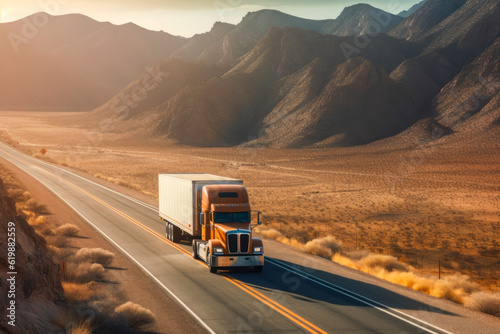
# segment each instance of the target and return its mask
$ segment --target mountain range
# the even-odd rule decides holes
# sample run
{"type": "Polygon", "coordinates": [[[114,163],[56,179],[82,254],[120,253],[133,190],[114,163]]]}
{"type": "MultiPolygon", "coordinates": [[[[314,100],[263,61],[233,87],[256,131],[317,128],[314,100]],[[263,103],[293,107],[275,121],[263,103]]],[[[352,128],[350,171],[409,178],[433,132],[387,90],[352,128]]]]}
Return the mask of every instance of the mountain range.
{"type": "MultiPolygon", "coordinates": [[[[89,114],[98,119],[113,120],[113,128],[104,131],[143,131],[144,135],[173,140],[182,144],[202,146],[257,145],[276,147],[319,147],[359,145],[419,129],[421,135],[429,135],[439,130],[440,136],[457,132],[497,132],[500,121],[499,81],[500,5],[497,0],[427,0],[410,9],[408,13],[393,15],[366,4],[348,7],[334,20],[307,20],[271,10],[248,13],[238,25],[217,22],[209,32],[186,39],[159,32],[150,32],[133,25],[115,26],[108,23],[99,23],[81,16],[51,17],[45,29],[11,58],[3,47],[0,55],[18,67],[0,65],[11,74],[11,80],[0,79],[3,93],[24,80],[26,90],[14,91],[2,100],[0,108],[79,109],[95,109],[89,114]],[[65,25],[73,28],[60,30],[65,25]]],[[[0,25],[0,33],[16,31],[22,31],[22,22],[13,22],[10,26],[0,25]]]]}
{"type": "Polygon", "coordinates": [[[0,109],[43,110],[90,110],[107,101],[156,61],[166,57],[186,43],[185,39],[160,32],[152,32],[131,23],[119,26],[108,23],[101,23],[82,15],[77,14],[54,16],[43,13],[38,13],[18,21],[0,24],[0,90],[1,94],[0,109]]]}

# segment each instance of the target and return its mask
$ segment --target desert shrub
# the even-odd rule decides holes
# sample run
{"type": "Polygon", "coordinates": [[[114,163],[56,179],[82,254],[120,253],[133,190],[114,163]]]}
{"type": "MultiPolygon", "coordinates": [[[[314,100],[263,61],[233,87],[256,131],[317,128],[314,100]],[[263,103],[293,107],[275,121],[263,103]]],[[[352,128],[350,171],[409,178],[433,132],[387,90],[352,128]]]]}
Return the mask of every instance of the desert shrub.
{"type": "Polygon", "coordinates": [[[480,286],[476,283],[471,281],[469,276],[460,274],[444,277],[444,281],[448,282],[453,289],[460,289],[464,291],[465,293],[470,294],[474,292],[476,292],[480,290],[480,286]]]}
{"type": "Polygon", "coordinates": [[[24,200],[30,197],[30,194],[22,189],[9,189],[8,191],[8,195],[13,198],[16,202],[24,200]]]}
{"type": "Polygon", "coordinates": [[[64,290],[64,294],[66,298],[70,301],[85,301],[93,299],[97,297],[97,293],[93,282],[88,283],[84,284],[80,284],[71,282],[62,282],[62,286],[64,290]]]}
{"type": "Polygon", "coordinates": [[[360,265],[375,269],[376,268],[383,269],[390,272],[395,271],[401,271],[405,272],[408,271],[408,266],[403,263],[399,262],[395,257],[386,255],[376,254],[371,254],[367,256],[360,259],[360,265]]]}
{"type": "Polygon", "coordinates": [[[28,219],[28,223],[32,226],[36,226],[41,225],[46,223],[46,221],[45,216],[40,216],[36,217],[31,217],[28,219]]]}
{"type": "Polygon", "coordinates": [[[59,235],[68,236],[76,236],[80,231],[80,229],[76,226],[72,224],[64,224],[55,229],[55,233],[59,235]]]}
{"type": "Polygon", "coordinates": [[[468,276],[462,275],[457,275],[444,278],[440,280],[436,277],[421,276],[416,273],[412,272],[412,268],[404,264],[398,262],[396,258],[389,256],[372,254],[360,259],[352,259],[348,256],[337,253],[333,255],[332,260],[343,265],[371,274],[380,278],[436,297],[443,298],[459,303],[464,303],[465,298],[469,295],[469,291],[474,291],[477,287],[476,283],[471,282],[468,276]]]}
{"type": "Polygon", "coordinates": [[[95,329],[90,320],[86,320],[84,321],[82,320],[76,327],[72,328],[71,334],[92,334],[94,329],[95,329]]]}
{"type": "Polygon", "coordinates": [[[69,263],[67,266],[67,281],[71,282],[82,283],[90,283],[88,282],[103,280],[105,276],[105,271],[104,267],[100,264],[96,263],[83,263],[79,264],[69,263]]]}
{"type": "MultiPolygon", "coordinates": [[[[52,236],[54,235],[54,231],[49,227],[48,226],[44,226],[38,229],[35,226],[35,228],[39,233],[40,234],[47,237],[48,236],[52,236]]],[[[48,243],[48,240],[47,241],[48,243]]]]}
{"type": "Polygon", "coordinates": [[[55,246],[59,248],[65,248],[69,246],[71,244],[70,243],[66,237],[62,236],[48,235],[50,236],[47,236],[46,240],[48,244],[55,246]]]}
{"type": "Polygon", "coordinates": [[[339,252],[341,248],[342,243],[338,241],[335,237],[331,236],[326,237],[312,240],[308,242],[304,245],[303,249],[307,252],[318,255],[324,257],[329,258],[335,253],[339,252]]]}
{"type": "Polygon", "coordinates": [[[42,214],[47,212],[47,208],[45,205],[41,204],[40,204],[34,199],[29,199],[24,205],[24,210],[34,212],[32,213],[38,214],[42,214]]]}
{"type": "Polygon", "coordinates": [[[74,252],[72,249],[68,248],[61,248],[51,245],[47,245],[48,250],[50,255],[52,256],[56,263],[61,263],[59,262],[67,261],[73,256],[74,252]]]}
{"type": "Polygon", "coordinates": [[[500,293],[476,292],[467,297],[464,304],[465,306],[475,310],[490,314],[495,316],[500,317],[500,293]]]}
{"type": "Polygon", "coordinates": [[[130,327],[135,328],[139,327],[143,325],[150,324],[155,322],[155,317],[153,313],[149,310],[137,304],[136,304],[129,301],[115,308],[115,312],[120,316],[124,318],[127,323],[130,327]]]}
{"type": "Polygon", "coordinates": [[[357,250],[355,251],[350,251],[348,254],[349,259],[356,261],[358,261],[370,255],[371,253],[365,250],[357,250]]]}
{"type": "Polygon", "coordinates": [[[85,261],[93,263],[98,263],[104,266],[110,265],[114,259],[114,254],[106,250],[99,248],[81,248],[75,255],[75,259],[80,262],[84,262],[85,261]]]}
{"type": "Polygon", "coordinates": [[[274,240],[278,239],[278,237],[282,236],[281,232],[273,228],[269,228],[271,229],[263,230],[259,231],[259,233],[266,237],[274,240]]]}

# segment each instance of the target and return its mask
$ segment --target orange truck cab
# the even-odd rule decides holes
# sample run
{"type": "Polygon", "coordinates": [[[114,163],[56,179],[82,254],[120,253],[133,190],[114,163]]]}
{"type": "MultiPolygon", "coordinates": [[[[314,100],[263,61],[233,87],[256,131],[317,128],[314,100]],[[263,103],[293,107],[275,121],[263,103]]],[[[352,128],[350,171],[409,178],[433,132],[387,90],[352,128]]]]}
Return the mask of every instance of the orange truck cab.
{"type": "Polygon", "coordinates": [[[264,252],[262,240],[257,238],[253,238],[252,229],[257,225],[262,224],[261,219],[262,215],[261,211],[254,211],[256,223],[252,226],[252,212],[247,191],[241,180],[232,179],[205,174],[160,174],[159,188],[160,192],[160,217],[167,222],[167,237],[173,241],[179,241],[184,234],[192,239],[192,254],[194,258],[206,261],[211,273],[215,273],[219,269],[228,269],[238,267],[251,267],[257,272],[262,272],[264,264],[264,252]]]}

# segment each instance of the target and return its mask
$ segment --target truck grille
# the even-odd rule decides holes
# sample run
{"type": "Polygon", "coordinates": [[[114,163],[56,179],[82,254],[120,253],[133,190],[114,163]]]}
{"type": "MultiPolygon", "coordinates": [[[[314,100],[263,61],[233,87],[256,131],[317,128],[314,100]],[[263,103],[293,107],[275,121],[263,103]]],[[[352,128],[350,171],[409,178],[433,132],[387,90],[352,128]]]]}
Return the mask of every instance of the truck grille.
{"type": "Polygon", "coordinates": [[[241,234],[240,237],[240,252],[243,253],[248,253],[249,245],[249,234],[241,234]]]}
{"type": "Polygon", "coordinates": [[[228,237],[228,244],[229,252],[232,253],[237,253],[238,251],[238,235],[236,234],[229,234],[228,237]]]}
{"type": "Polygon", "coordinates": [[[228,248],[230,253],[248,253],[249,247],[250,235],[248,234],[228,234],[227,238],[228,242],[228,248]]]}

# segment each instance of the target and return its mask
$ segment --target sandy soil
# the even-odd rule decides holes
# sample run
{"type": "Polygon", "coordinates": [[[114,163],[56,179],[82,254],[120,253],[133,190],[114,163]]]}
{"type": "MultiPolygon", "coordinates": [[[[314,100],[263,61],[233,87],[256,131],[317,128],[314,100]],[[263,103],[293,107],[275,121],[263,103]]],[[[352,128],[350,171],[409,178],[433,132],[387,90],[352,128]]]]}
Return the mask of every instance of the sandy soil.
{"type": "Polygon", "coordinates": [[[156,323],[143,328],[149,332],[162,333],[205,333],[204,329],[185,311],[174,301],[168,297],[160,287],[156,284],[132,262],[124,255],[114,248],[99,234],[69,207],[37,181],[5,160],[0,157],[0,172],[4,173],[5,168],[20,182],[25,190],[29,191],[35,200],[49,208],[50,214],[46,218],[48,225],[61,225],[69,223],[78,226],[80,230],[78,237],[71,238],[72,247],[81,248],[102,248],[115,254],[112,266],[107,268],[106,277],[108,282],[97,282],[97,288],[101,291],[105,291],[107,298],[117,299],[119,303],[131,301],[149,309],[156,315],[156,323]]]}
{"type": "Polygon", "coordinates": [[[349,148],[282,150],[237,147],[229,148],[200,148],[171,145],[161,139],[153,140],[143,137],[132,129],[126,133],[100,133],[103,127],[83,113],[0,112],[0,140],[36,157],[71,167],[119,185],[141,191],[153,202],[157,192],[157,173],[203,172],[243,179],[249,190],[253,207],[264,211],[266,225],[279,229],[286,235],[305,241],[331,234],[343,242],[345,247],[395,255],[425,273],[437,274],[439,259],[444,275],[459,272],[469,275],[487,289],[498,290],[500,279],[500,152],[496,143],[483,142],[468,146],[450,145],[446,146],[418,145],[411,149],[397,147],[389,140],[361,147],[349,148]],[[42,147],[48,151],[44,156],[40,152],[42,147]]]}

